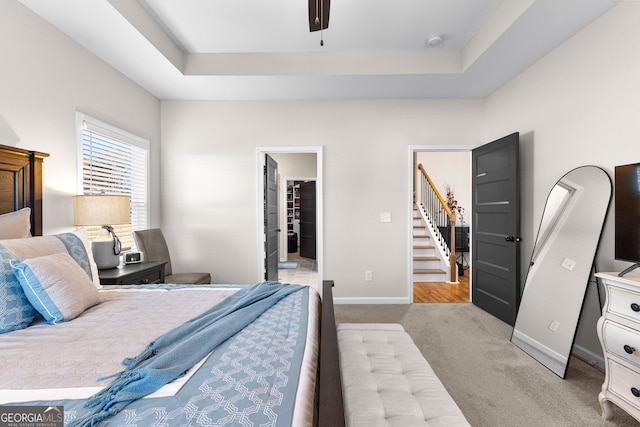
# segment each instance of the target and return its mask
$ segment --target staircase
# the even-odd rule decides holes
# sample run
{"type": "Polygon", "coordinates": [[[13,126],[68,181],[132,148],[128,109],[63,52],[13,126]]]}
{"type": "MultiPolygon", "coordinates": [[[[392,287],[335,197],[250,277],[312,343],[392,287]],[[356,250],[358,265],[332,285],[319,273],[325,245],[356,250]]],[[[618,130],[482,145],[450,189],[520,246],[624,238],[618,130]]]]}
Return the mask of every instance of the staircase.
{"type": "Polygon", "coordinates": [[[444,282],[450,280],[447,273],[447,266],[433,242],[430,232],[416,206],[414,204],[413,215],[413,282],[444,282]]]}

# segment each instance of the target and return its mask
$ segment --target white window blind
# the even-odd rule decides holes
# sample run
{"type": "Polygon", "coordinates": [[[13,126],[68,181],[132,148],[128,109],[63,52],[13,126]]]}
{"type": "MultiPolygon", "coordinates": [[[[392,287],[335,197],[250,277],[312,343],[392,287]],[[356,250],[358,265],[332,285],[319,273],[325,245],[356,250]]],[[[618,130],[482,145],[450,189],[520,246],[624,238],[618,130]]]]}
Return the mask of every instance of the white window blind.
{"type": "MultiPolygon", "coordinates": [[[[82,187],[79,191],[84,195],[106,194],[111,195],[128,195],[131,199],[131,224],[123,225],[113,225],[114,231],[121,241],[123,250],[133,248],[132,230],[148,229],[148,175],[149,141],[83,114],[77,113],[80,145],[78,159],[80,180],[82,187]]],[[[101,226],[87,227],[90,239],[96,236],[101,226]]]]}

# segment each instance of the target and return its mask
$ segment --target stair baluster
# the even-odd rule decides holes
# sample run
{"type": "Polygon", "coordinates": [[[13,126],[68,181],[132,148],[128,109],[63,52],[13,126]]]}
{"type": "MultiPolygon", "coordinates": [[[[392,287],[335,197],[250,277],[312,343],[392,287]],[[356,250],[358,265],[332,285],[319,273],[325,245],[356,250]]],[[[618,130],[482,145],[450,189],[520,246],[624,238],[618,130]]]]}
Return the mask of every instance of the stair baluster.
{"type": "Polygon", "coordinates": [[[422,211],[435,238],[436,242],[449,260],[450,266],[450,281],[457,281],[457,267],[455,254],[452,248],[455,248],[455,225],[456,217],[455,213],[451,210],[425,170],[422,164],[418,164],[418,168],[420,172],[418,182],[419,190],[418,188],[419,199],[415,203],[422,211]]]}

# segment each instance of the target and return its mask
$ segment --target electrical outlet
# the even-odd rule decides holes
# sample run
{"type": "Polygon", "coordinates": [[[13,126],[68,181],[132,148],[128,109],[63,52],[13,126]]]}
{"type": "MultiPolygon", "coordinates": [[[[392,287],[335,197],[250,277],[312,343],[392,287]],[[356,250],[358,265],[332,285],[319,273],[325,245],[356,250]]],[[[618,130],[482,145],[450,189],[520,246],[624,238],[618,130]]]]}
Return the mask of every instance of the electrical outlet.
{"type": "Polygon", "coordinates": [[[549,328],[550,330],[554,332],[556,331],[559,326],[559,322],[555,320],[554,320],[550,323],[549,328]]]}
{"type": "Polygon", "coordinates": [[[577,262],[573,260],[565,257],[561,264],[562,267],[570,271],[575,267],[576,263],[577,262]]]}
{"type": "Polygon", "coordinates": [[[380,221],[384,223],[386,222],[387,223],[391,222],[391,213],[389,212],[381,212],[380,215],[380,221]]]}
{"type": "Polygon", "coordinates": [[[365,271],[365,281],[373,281],[373,272],[371,271],[365,271]]]}

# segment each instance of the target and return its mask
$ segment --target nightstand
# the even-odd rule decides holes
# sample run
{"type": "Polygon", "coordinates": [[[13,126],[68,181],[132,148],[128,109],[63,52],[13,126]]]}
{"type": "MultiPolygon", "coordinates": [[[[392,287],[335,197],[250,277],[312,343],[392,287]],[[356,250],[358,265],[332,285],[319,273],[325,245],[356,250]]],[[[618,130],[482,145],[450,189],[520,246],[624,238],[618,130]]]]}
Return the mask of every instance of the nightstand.
{"type": "Polygon", "coordinates": [[[148,284],[163,283],[165,275],[165,261],[144,261],[136,264],[123,264],[116,268],[99,270],[99,277],[101,285],[133,285],[148,284]]]}

